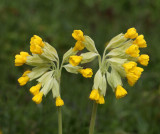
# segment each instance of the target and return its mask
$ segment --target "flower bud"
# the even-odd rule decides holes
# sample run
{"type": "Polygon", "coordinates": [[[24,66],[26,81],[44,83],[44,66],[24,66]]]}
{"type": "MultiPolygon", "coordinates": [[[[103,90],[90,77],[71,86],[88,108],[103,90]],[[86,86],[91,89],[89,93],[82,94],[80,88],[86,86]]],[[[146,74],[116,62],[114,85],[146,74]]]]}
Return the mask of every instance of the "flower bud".
{"type": "Polygon", "coordinates": [[[142,65],[147,66],[149,61],[149,56],[145,54],[143,54],[138,58],[138,62],[142,65]]]}
{"type": "Polygon", "coordinates": [[[70,56],[69,61],[69,62],[72,66],[76,66],[81,62],[82,58],[83,57],[79,56],[73,55],[74,56],[70,56]]]}
{"type": "Polygon", "coordinates": [[[79,71],[83,76],[83,77],[87,78],[91,78],[93,74],[93,73],[91,68],[88,68],[84,69],[80,69],[79,71]]]}
{"type": "Polygon", "coordinates": [[[138,33],[137,33],[135,28],[132,28],[128,29],[124,36],[127,38],[133,39],[137,37],[138,35],[138,33]]]}
{"type": "Polygon", "coordinates": [[[120,85],[118,85],[116,89],[115,94],[116,98],[119,99],[127,95],[127,91],[120,85]]]}
{"type": "Polygon", "coordinates": [[[57,107],[62,106],[64,105],[64,101],[60,98],[62,97],[57,97],[56,100],[56,105],[57,107]]]}

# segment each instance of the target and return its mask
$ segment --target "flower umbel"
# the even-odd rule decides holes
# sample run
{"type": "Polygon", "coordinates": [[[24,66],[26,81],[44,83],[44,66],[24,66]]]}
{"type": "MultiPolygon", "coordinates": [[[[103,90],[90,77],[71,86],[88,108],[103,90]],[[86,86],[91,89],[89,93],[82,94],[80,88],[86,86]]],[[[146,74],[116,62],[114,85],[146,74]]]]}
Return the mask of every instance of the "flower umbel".
{"type": "MultiPolygon", "coordinates": [[[[122,78],[126,77],[130,86],[133,86],[138,80],[141,76],[141,75],[144,70],[143,68],[137,66],[137,62],[145,66],[148,65],[149,57],[148,55],[144,54],[140,55],[140,49],[138,48],[143,48],[147,46],[143,35],[138,35],[138,34],[135,28],[129,28],[125,34],[122,33],[118,35],[112,39],[111,40],[106,47],[102,58],[99,58],[99,69],[96,74],[94,78],[94,82],[93,89],[98,89],[100,96],[105,96],[107,85],[106,80],[115,93],[117,99],[124,97],[127,93],[127,91],[122,87],[123,83],[122,82],[122,78]],[[106,53],[108,49],[109,53],[106,53]]],[[[93,96],[91,92],[90,99],[94,100],[92,96],[93,96]]]]}
{"type": "MultiPolygon", "coordinates": [[[[137,81],[141,75],[144,70],[143,68],[137,66],[137,62],[138,62],[143,65],[148,65],[149,57],[150,56],[143,55],[139,56],[140,52],[139,48],[143,48],[147,46],[143,35],[138,35],[138,34],[135,28],[129,28],[125,34],[122,33],[112,38],[105,48],[102,59],[101,56],[97,51],[97,50],[91,47],[88,49],[91,50],[98,55],[99,67],[94,77],[94,83],[89,98],[94,101],[90,125],[89,130],[89,134],[93,134],[96,116],[97,106],[99,104],[103,104],[105,103],[104,96],[106,95],[107,83],[109,84],[115,94],[116,98],[118,99],[122,98],[128,94],[126,90],[122,87],[123,83],[122,82],[122,78],[127,78],[129,86],[133,86],[137,81]]],[[[85,43],[84,42],[86,49],[88,44],[92,43],[92,39],[86,37],[85,40],[89,42],[90,43],[85,43]]],[[[84,57],[81,62],[82,63],[83,63],[84,57]]],[[[79,72],[82,73],[82,71],[79,72]]]]}
{"type": "Polygon", "coordinates": [[[39,36],[35,35],[31,38],[30,45],[30,49],[32,53],[32,55],[30,55],[26,52],[20,52],[20,55],[16,55],[15,58],[15,66],[20,66],[24,64],[26,64],[34,67],[31,71],[29,70],[25,71],[23,75],[18,79],[19,84],[22,86],[24,86],[27,82],[32,80],[37,79],[38,83],[37,85],[31,87],[30,90],[30,92],[35,96],[31,99],[37,104],[41,103],[43,94],[45,97],[51,89],[52,90],[53,96],[53,98],[60,96],[59,87],[60,72],[62,68],[62,67],[59,66],[59,60],[58,55],[54,47],[53,47],[46,42],[43,41],[39,36]]]}

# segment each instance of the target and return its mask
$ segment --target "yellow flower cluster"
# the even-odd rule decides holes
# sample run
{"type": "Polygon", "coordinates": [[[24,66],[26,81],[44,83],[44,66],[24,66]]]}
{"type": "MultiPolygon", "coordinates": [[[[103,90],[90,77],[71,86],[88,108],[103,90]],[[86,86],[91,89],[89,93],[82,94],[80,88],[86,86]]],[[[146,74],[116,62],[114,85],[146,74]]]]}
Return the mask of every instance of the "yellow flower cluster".
{"type": "Polygon", "coordinates": [[[45,46],[43,45],[45,45],[40,37],[36,35],[35,35],[31,38],[30,45],[30,51],[34,54],[42,54],[43,52],[42,48],[45,46]]]}
{"type": "Polygon", "coordinates": [[[20,55],[16,55],[15,58],[15,66],[22,66],[25,62],[26,64],[27,56],[28,56],[30,55],[26,52],[22,52],[24,51],[20,52],[20,55]]]}
{"type": "Polygon", "coordinates": [[[76,40],[78,41],[76,43],[73,50],[75,51],[79,51],[84,49],[85,45],[84,47],[83,41],[85,40],[84,37],[83,32],[80,30],[74,30],[73,34],[72,32],[72,37],[76,40]]]}
{"type": "Polygon", "coordinates": [[[123,64],[123,68],[124,67],[126,74],[126,76],[128,80],[129,85],[132,86],[135,84],[140,77],[142,72],[144,71],[143,68],[139,67],[137,67],[137,63],[135,62],[131,62],[133,61],[126,63],[123,64]]]}
{"type": "MultiPolygon", "coordinates": [[[[140,55],[140,48],[146,48],[147,46],[146,42],[143,35],[138,34],[136,29],[134,28],[129,28],[125,34],[122,33],[112,38],[111,40],[106,47],[103,54],[102,63],[106,63],[106,66],[102,64],[102,71],[105,70],[105,71],[98,75],[100,78],[102,74],[106,72],[108,84],[109,84],[115,93],[116,98],[118,99],[123,97],[127,95],[127,91],[122,87],[122,78],[126,77],[130,86],[133,86],[141,76],[141,75],[144,70],[143,68],[137,66],[137,62],[138,62],[142,65],[147,66],[149,61],[149,55],[145,54],[140,55]],[[106,53],[108,49],[109,53],[106,53]]],[[[106,92],[105,89],[101,88],[102,86],[100,86],[101,92],[105,95],[104,92],[106,92]]],[[[97,86],[96,80],[97,82],[98,80],[99,79],[95,79],[95,86],[97,86]]],[[[104,86],[104,87],[107,85],[102,82],[101,82],[104,86]]],[[[105,78],[105,76],[101,78],[105,78]]]]}
{"type": "Polygon", "coordinates": [[[42,83],[40,83],[36,85],[31,87],[30,90],[30,92],[35,96],[31,99],[37,104],[40,104],[42,100],[43,94],[43,92],[39,92],[42,85],[40,84],[42,83]]]}
{"type": "Polygon", "coordinates": [[[60,96],[56,98],[56,105],[57,107],[62,106],[64,105],[64,101],[62,100],[60,96]]]}
{"type": "Polygon", "coordinates": [[[133,46],[132,44],[127,50],[126,48],[126,54],[130,55],[131,57],[135,58],[137,58],[133,61],[130,61],[124,64],[123,65],[124,68],[126,73],[126,76],[128,80],[129,85],[133,86],[140,77],[142,72],[144,71],[143,68],[139,67],[137,67],[137,63],[135,62],[134,61],[138,61],[141,65],[147,66],[149,61],[149,56],[145,54],[139,55],[140,51],[139,48],[143,48],[147,47],[146,40],[145,42],[144,37],[143,35],[139,35],[138,37],[138,33],[137,33],[135,28],[131,28],[129,29],[128,29],[124,36],[127,38],[133,39],[136,38],[133,42],[133,46]]]}
{"type": "MultiPolygon", "coordinates": [[[[133,45],[132,45],[127,49],[126,50],[126,54],[130,55],[132,57],[136,57],[134,58],[139,57],[140,50],[139,49],[139,48],[143,48],[147,47],[147,45],[143,35],[139,35],[138,37],[138,33],[137,33],[135,28],[131,28],[129,29],[128,29],[124,36],[125,38],[136,39],[133,41],[133,45]]],[[[145,58],[149,59],[149,58],[148,54],[147,57],[144,58],[147,59],[145,58]]]]}
{"type": "MultiPolygon", "coordinates": [[[[35,96],[31,99],[37,104],[41,103],[43,95],[43,92],[39,92],[40,88],[41,88],[41,84],[40,83],[35,86],[33,86],[30,88],[30,92],[35,96]]],[[[22,76],[18,79],[18,81],[20,85],[20,86],[24,86],[30,79],[27,75],[28,74],[32,71],[28,70],[24,72],[22,76]]]]}
{"type": "MultiPolygon", "coordinates": [[[[52,46],[47,43],[42,41],[42,40],[39,36],[35,35],[31,38],[30,43],[30,50],[32,54],[33,55],[30,55],[26,52],[20,52],[20,55],[16,55],[15,58],[15,66],[20,66],[24,64],[35,66],[32,70],[33,71],[28,70],[24,72],[24,73],[18,80],[20,86],[24,86],[27,82],[37,78],[38,84],[34,86],[31,87],[29,91],[33,96],[32,100],[37,104],[41,103],[42,101],[42,97],[44,96],[52,89],[53,96],[54,98],[59,96],[59,90],[58,83],[56,78],[53,78],[53,72],[58,70],[56,67],[56,65],[51,63],[54,60],[58,65],[58,56],[56,51],[52,46]],[[53,67],[53,71],[50,72],[51,67],[53,67]],[[56,90],[55,88],[56,86],[57,88],[56,90]]],[[[60,99],[56,99],[56,105],[59,106],[64,104],[64,102],[62,103],[60,99]]]]}
{"type": "MultiPolygon", "coordinates": [[[[35,35],[31,38],[30,45],[31,43],[30,47],[30,51],[34,54],[41,54],[42,52],[41,46],[42,48],[44,45],[44,43],[43,43],[41,38],[39,36],[35,35]]],[[[35,96],[31,99],[37,104],[39,104],[42,100],[43,93],[38,91],[40,90],[41,87],[41,84],[37,84],[37,85],[30,88],[30,92],[35,96]]],[[[20,55],[16,55],[15,58],[15,66],[22,66],[25,62],[26,64],[27,58],[27,56],[31,56],[26,52],[20,52],[20,55]]],[[[24,86],[30,79],[28,75],[28,74],[32,72],[29,70],[28,70],[24,72],[22,76],[18,79],[18,81],[20,85],[20,86],[24,86]]]]}
{"type": "MultiPolygon", "coordinates": [[[[93,74],[93,72],[91,68],[82,69],[78,69],[78,68],[82,68],[80,67],[78,65],[82,62],[83,58],[82,56],[74,55],[70,55],[69,59],[69,63],[74,67],[75,67],[78,66],[77,69],[77,72],[82,74],[83,77],[87,78],[91,78],[93,74]]],[[[77,39],[77,41],[73,49],[74,52],[77,53],[77,51],[83,50],[85,46],[84,47],[83,41],[84,43],[85,39],[83,32],[80,30],[74,30],[72,34],[72,36],[76,41],[77,39]]]]}
{"type": "Polygon", "coordinates": [[[100,95],[98,90],[97,89],[93,89],[90,94],[89,98],[94,101],[96,101],[96,103],[100,104],[104,104],[105,102],[104,97],[101,95],[100,95]]]}

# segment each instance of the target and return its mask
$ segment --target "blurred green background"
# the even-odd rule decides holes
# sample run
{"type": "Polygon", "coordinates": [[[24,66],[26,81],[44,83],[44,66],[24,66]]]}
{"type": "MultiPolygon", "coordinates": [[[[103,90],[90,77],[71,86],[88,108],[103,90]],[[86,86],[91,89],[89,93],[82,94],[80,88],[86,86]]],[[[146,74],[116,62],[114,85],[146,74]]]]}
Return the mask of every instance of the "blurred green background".
{"type": "MultiPolygon", "coordinates": [[[[100,105],[98,109],[95,134],[156,134],[160,133],[160,50],[160,46],[159,42],[160,38],[160,0],[135,0],[131,1],[127,0],[44,0],[0,0],[0,130],[5,134],[57,134],[57,112],[51,92],[45,97],[39,106],[32,102],[32,96],[29,92],[29,88],[33,85],[32,81],[23,87],[19,87],[17,80],[20,77],[24,70],[28,68],[27,66],[17,67],[14,66],[14,56],[21,51],[29,51],[29,43],[32,35],[37,34],[56,48],[61,58],[65,51],[74,45],[75,41],[71,36],[73,29],[81,29],[85,34],[90,36],[95,41],[98,51],[102,54],[106,42],[116,35],[122,32],[124,33],[129,27],[135,27],[140,34],[144,34],[148,47],[142,50],[142,53],[146,53],[150,55],[150,62],[149,66],[144,68],[145,70],[141,78],[134,87],[129,87],[125,81],[123,86],[128,90],[128,95],[122,99],[116,100],[113,92],[110,87],[108,87],[105,105],[100,105]]],[[[85,79],[80,75],[69,74],[63,69],[62,80],[62,97],[65,101],[65,105],[62,109],[63,113],[63,130],[64,134],[87,134],[91,115],[92,103],[88,98],[93,83],[93,79],[85,79]]],[[[96,61],[85,66],[95,66],[94,73],[97,69],[97,63],[96,61]]]]}

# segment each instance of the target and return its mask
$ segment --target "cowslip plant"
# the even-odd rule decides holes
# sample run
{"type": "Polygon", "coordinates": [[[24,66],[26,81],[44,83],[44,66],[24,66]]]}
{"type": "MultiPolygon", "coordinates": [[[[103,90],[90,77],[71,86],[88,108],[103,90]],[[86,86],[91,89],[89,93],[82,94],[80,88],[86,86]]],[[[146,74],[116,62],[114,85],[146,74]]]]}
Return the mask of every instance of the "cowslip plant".
{"type": "Polygon", "coordinates": [[[32,86],[29,91],[33,96],[32,100],[37,104],[40,104],[42,101],[42,97],[47,95],[50,90],[52,91],[53,97],[56,101],[55,102],[56,107],[57,105],[58,113],[58,118],[59,134],[62,134],[62,119],[61,108],[64,104],[64,102],[61,98],[60,89],[61,73],[63,66],[68,72],[75,73],[81,73],[84,77],[88,78],[92,77],[93,73],[91,68],[86,68],[85,70],[82,66],[77,66],[80,61],[87,63],[87,55],[84,54],[82,60],[81,56],[76,56],[77,53],[84,48],[81,42],[79,41],[83,39],[78,39],[79,43],[76,43],[75,47],[70,49],[64,54],[62,62],[60,63],[58,55],[56,49],[46,42],[43,41],[39,36],[35,35],[31,38],[30,45],[30,50],[32,54],[31,55],[27,52],[21,52],[15,56],[15,66],[21,66],[25,64],[33,67],[32,70],[26,70],[23,74],[18,80],[20,86],[24,86],[27,82],[36,79],[37,83],[37,85],[32,86]],[[70,63],[65,65],[64,66],[65,63],[70,63]]]}
{"type": "MultiPolygon", "coordinates": [[[[118,35],[111,39],[107,46],[105,47],[104,52],[102,58],[95,47],[94,41],[88,36],[84,36],[82,31],[80,30],[75,30],[72,35],[75,39],[84,39],[80,42],[84,44],[80,46],[86,47],[89,51],[93,53],[94,54],[89,54],[88,57],[92,57],[92,55],[97,56],[98,58],[99,64],[99,68],[94,77],[94,82],[91,93],[90,92],[89,99],[93,101],[93,107],[90,125],[89,132],[89,134],[93,134],[94,132],[95,121],[96,117],[96,113],[98,104],[104,104],[105,102],[104,95],[105,97],[107,87],[107,83],[109,84],[115,94],[115,98],[119,99],[127,95],[127,91],[123,88],[122,78],[127,78],[129,86],[133,86],[137,81],[141,75],[144,70],[143,68],[137,66],[137,62],[144,66],[147,66],[149,61],[149,56],[145,54],[140,55],[140,48],[144,48],[148,46],[147,45],[143,35],[138,35],[138,34],[135,28],[129,28],[125,34],[122,33],[118,35]]],[[[80,59],[81,60],[83,59],[83,55],[80,59]]],[[[78,64],[74,64],[75,67],[78,64]]],[[[72,60],[71,63],[72,65],[72,60]]]]}
{"type": "Polygon", "coordinates": [[[62,134],[62,119],[61,108],[64,104],[63,100],[61,99],[60,88],[61,74],[62,68],[65,68],[68,72],[77,74],[80,73],[83,77],[88,78],[92,77],[93,73],[91,68],[84,68],[79,65],[93,61],[97,56],[99,63],[99,68],[96,73],[94,77],[94,83],[90,94],[89,99],[93,101],[93,107],[90,125],[89,134],[93,134],[94,130],[96,114],[98,104],[104,104],[105,102],[104,96],[105,96],[108,83],[113,90],[117,99],[119,99],[127,95],[127,91],[123,87],[122,79],[127,78],[129,86],[133,86],[137,81],[141,75],[144,70],[143,68],[137,66],[137,61],[142,65],[147,66],[149,61],[149,56],[145,54],[139,55],[140,51],[139,48],[143,48],[147,47],[147,45],[143,35],[138,35],[135,28],[129,28],[125,34],[122,33],[111,39],[111,40],[105,48],[102,58],[96,48],[93,40],[88,36],[83,34],[82,30],[74,30],[72,35],[76,42],[74,47],[69,49],[63,56],[62,62],[60,63],[58,55],[56,49],[46,42],[43,41],[39,36],[35,35],[31,38],[30,47],[31,55],[28,53],[23,51],[19,54],[15,56],[15,66],[21,66],[25,64],[33,67],[32,70],[26,70],[23,74],[18,80],[20,86],[24,86],[27,82],[36,79],[37,85],[31,87],[29,91],[34,95],[32,99],[36,104],[40,104],[42,100],[42,97],[47,95],[50,90],[52,91],[53,97],[58,110],[58,118],[59,134],[62,134]],[[85,48],[89,51],[84,53],[77,53],[85,48]]]}

